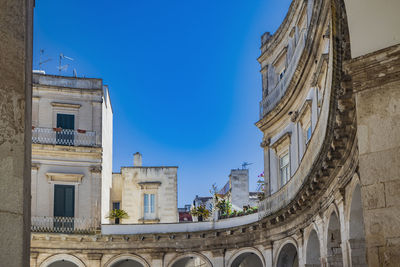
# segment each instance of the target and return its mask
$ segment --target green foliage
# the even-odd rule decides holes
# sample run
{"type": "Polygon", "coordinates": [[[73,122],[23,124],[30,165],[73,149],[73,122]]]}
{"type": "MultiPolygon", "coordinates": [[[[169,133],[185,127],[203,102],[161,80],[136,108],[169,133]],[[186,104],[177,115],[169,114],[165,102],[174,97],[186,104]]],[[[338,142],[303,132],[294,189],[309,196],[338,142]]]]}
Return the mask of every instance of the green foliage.
{"type": "Polygon", "coordinates": [[[232,206],[229,200],[222,199],[217,202],[216,206],[220,212],[220,215],[225,216],[229,216],[232,212],[232,206]]]}
{"type": "Polygon", "coordinates": [[[206,205],[201,205],[197,207],[193,207],[190,212],[192,216],[197,216],[197,217],[201,216],[203,219],[207,219],[210,215],[210,211],[204,206],[206,205]]]}
{"type": "Polygon", "coordinates": [[[126,219],[130,217],[128,215],[124,210],[120,209],[116,209],[112,210],[106,218],[111,219],[115,219],[117,218],[122,219],[126,219]]]}

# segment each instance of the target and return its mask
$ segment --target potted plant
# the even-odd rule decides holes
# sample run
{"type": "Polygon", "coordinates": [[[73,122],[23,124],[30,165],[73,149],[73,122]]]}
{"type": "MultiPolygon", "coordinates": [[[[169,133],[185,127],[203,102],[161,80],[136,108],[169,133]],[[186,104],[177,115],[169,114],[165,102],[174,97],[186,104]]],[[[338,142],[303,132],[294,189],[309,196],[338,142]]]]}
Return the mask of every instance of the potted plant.
{"type": "Polygon", "coordinates": [[[61,132],[62,130],[62,128],[60,127],[56,127],[58,128],[54,128],[52,129],[56,132],[61,132]]]}
{"type": "Polygon", "coordinates": [[[82,133],[82,134],[86,133],[86,130],[80,129],[77,130],[78,133],[82,133]]]}
{"type": "Polygon", "coordinates": [[[232,212],[232,206],[229,200],[222,199],[217,202],[216,207],[218,208],[219,216],[222,219],[227,218],[232,212]]]}
{"type": "Polygon", "coordinates": [[[205,220],[210,216],[210,212],[204,205],[200,205],[200,206],[192,208],[190,213],[191,213],[192,216],[197,216],[199,222],[203,221],[203,219],[205,220]]]}
{"type": "Polygon", "coordinates": [[[128,213],[121,209],[115,209],[110,212],[110,213],[106,218],[114,220],[115,225],[120,223],[120,220],[129,218],[128,213]]]}

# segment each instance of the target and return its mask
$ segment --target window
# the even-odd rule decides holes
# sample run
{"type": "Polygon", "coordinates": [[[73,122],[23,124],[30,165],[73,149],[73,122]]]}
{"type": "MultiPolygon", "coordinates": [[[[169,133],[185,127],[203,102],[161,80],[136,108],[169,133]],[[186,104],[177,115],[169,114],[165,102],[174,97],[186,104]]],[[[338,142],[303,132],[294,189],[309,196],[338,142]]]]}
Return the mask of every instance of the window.
{"type": "Polygon", "coordinates": [[[155,194],[144,194],[144,218],[147,219],[154,219],[155,217],[155,194]]]}
{"type": "Polygon", "coordinates": [[[281,186],[285,185],[288,181],[290,178],[290,165],[289,152],[284,153],[279,159],[280,174],[281,182],[281,186]]]}
{"type": "Polygon", "coordinates": [[[284,76],[286,69],[285,68],[280,72],[279,76],[279,80],[281,80],[284,76]]]}
{"type": "Polygon", "coordinates": [[[74,203],[75,187],[72,185],[54,185],[54,211],[53,216],[58,218],[53,220],[53,226],[56,231],[61,231],[66,232],[73,231],[74,227],[74,220],[64,217],[74,217],[74,203]]]}
{"type": "Polygon", "coordinates": [[[113,202],[113,210],[119,210],[120,208],[120,202],[113,202]]]}
{"type": "Polygon", "coordinates": [[[312,113],[311,109],[312,105],[312,100],[309,99],[305,101],[305,102],[299,113],[300,113],[300,122],[302,130],[302,137],[301,135],[302,143],[302,148],[300,154],[301,157],[304,154],[305,150],[305,146],[307,146],[311,138],[312,134],[312,113]]]}
{"type": "Polygon", "coordinates": [[[70,114],[57,114],[57,128],[61,128],[61,131],[57,131],[56,138],[56,140],[57,144],[64,145],[74,145],[74,130],[75,126],[74,124],[75,120],[75,116],[70,114]]]}
{"type": "Polygon", "coordinates": [[[306,136],[306,143],[307,145],[310,139],[311,139],[312,131],[311,125],[310,123],[306,129],[305,138],[306,136]]]}

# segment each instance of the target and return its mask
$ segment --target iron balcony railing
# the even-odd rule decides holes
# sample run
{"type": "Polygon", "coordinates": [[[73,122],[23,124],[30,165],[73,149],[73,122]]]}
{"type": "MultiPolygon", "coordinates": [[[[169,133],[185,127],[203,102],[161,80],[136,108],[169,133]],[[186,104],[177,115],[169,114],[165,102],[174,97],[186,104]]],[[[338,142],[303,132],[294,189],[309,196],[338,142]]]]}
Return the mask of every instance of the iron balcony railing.
{"type": "Polygon", "coordinates": [[[270,91],[266,97],[264,97],[260,103],[260,119],[262,119],[266,114],[272,110],[284,95],[289,85],[297,66],[305,46],[307,29],[303,29],[300,35],[299,41],[296,47],[292,57],[289,62],[282,79],[280,79],[275,87],[270,91]]]}
{"type": "Polygon", "coordinates": [[[31,218],[31,231],[34,232],[59,233],[74,234],[89,234],[94,233],[99,226],[94,219],[90,218],[61,217],[45,217],[47,216],[40,217],[36,216],[31,218]]]}
{"type": "Polygon", "coordinates": [[[52,128],[32,127],[32,143],[43,144],[49,144],[69,146],[99,146],[100,144],[98,140],[97,141],[98,137],[94,131],[76,130],[65,129],[57,128],[52,128]]]}

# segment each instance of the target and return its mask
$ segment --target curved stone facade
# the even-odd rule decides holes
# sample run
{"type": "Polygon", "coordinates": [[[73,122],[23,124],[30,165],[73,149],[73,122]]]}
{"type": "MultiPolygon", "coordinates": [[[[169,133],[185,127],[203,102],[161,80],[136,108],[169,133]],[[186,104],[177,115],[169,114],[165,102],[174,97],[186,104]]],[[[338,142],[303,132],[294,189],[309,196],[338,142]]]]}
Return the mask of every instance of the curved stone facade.
{"type": "Polygon", "coordinates": [[[365,128],[372,123],[369,116],[383,114],[387,118],[386,130],[395,130],[398,125],[399,109],[400,66],[399,62],[400,46],[396,46],[355,59],[350,56],[350,43],[345,6],[342,0],[303,1],[294,0],[283,23],[274,35],[263,35],[260,60],[263,79],[263,98],[261,102],[260,119],[256,124],[264,135],[261,145],[264,150],[265,161],[266,197],[260,204],[259,215],[253,220],[243,219],[242,224],[235,218],[216,223],[205,222],[193,223],[199,230],[167,231],[129,230],[125,233],[85,235],[32,233],[31,244],[31,266],[44,267],[61,260],[72,262],[79,266],[266,266],[395,266],[399,258],[398,217],[400,213],[398,191],[400,187],[398,150],[399,133],[393,133],[386,141],[386,149],[392,153],[392,161],[386,165],[377,159],[373,169],[370,163],[375,150],[365,143],[365,128]],[[367,111],[369,93],[378,88],[386,90],[387,96],[380,95],[380,102],[388,103],[393,115],[388,115],[379,109],[367,111]],[[375,81],[370,81],[365,73],[370,69],[364,66],[372,66],[376,70],[369,75],[378,75],[375,81]],[[381,171],[380,175],[392,177],[382,181],[375,177],[373,171],[381,171]],[[130,261],[133,265],[121,265],[130,261]],[[385,75],[386,80],[378,80],[385,75]],[[381,220],[385,220],[385,230],[381,220]]]}

